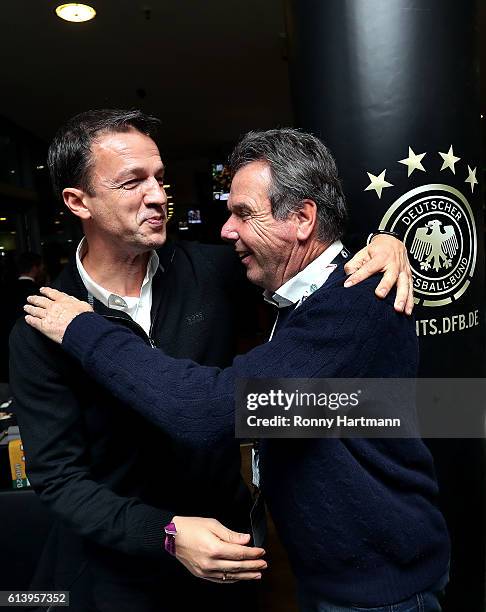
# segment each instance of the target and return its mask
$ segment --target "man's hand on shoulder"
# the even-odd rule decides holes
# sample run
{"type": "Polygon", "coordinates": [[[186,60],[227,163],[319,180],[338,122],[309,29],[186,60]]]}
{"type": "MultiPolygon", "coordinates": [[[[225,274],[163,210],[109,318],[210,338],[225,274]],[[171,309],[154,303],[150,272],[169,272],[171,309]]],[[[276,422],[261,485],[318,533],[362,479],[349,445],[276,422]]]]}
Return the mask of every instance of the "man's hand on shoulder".
{"type": "Polygon", "coordinates": [[[384,298],[396,284],[397,290],[394,306],[396,311],[411,314],[413,309],[413,278],[405,245],[395,237],[387,235],[376,235],[368,245],[360,250],[345,266],[345,272],[350,275],[343,286],[348,287],[354,285],[377,273],[383,272],[383,276],[375,292],[378,297],[384,298]]]}
{"type": "Polygon", "coordinates": [[[175,547],[177,559],[195,576],[219,583],[230,583],[240,580],[257,580],[261,578],[261,571],[267,568],[267,564],[263,557],[265,550],[261,548],[248,546],[250,539],[249,534],[243,534],[232,531],[215,519],[177,516],[172,519],[176,526],[175,547]]]}
{"type": "Polygon", "coordinates": [[[51,288],[43,288],[40,289],[41,295],[34,295],[27,298],[28,303],[24,307],[26,314],[25,319],[28,324],[45,335],[49,338],[57,343],[61,343],[65,332],[68,326],[76,316],[84,312],[93,312],[92,307],[88,304],[64,293],[51,288]]]}

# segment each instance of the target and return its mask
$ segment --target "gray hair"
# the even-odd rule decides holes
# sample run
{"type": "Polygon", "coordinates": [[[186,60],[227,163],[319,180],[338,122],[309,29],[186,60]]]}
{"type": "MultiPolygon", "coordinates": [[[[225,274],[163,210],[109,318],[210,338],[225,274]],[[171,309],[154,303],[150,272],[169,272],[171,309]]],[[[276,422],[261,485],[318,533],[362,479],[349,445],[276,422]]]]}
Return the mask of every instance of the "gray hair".
{"type": "Polygon", "coordinates": [[[347,211],[344,196],[335,161],[327,147],[315,136],[293,128],[282,128],[265,131],[252,131],[243,136],[230,156],[230,168],[233,175],[244,166],[255,161],[263,161],[269,164],[272,179],[269,195],[273,217],[280,220],[286,219],[291,212],[301,209],[303,200],[309,199],[315,202],[317,207],[317,238],[321,241],[329,244],[340,238],[343,234],[347,218],[347,211]]]}

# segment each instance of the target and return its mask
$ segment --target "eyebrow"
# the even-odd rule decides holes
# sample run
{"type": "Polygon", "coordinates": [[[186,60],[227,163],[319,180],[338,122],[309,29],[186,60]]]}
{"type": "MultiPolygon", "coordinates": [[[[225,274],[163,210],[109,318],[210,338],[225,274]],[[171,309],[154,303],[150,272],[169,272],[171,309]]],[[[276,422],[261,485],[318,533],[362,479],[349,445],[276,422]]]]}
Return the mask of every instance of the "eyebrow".
{"type": "Polygon", "coordinates": [[[231,207],[228,206],[229,213],[230,212],[251,212],[252,210],[251,208],[248,204],[244,203],[239,203],[231,205],[231,207]]]}
{"type": "MultiPolygon", "coordinates": [[[[131,167],[133,168],[128,168],[121,171],[115,178],[115,182],[119,182],[125,180],[123,179],[129,178],[134,176],[138,176],[146,172],[145,168],[137,167],[131,167]]],[[[165,169],[166,167],[162,166],[155,172],[155,176],[164,175],[165,169]]]]}

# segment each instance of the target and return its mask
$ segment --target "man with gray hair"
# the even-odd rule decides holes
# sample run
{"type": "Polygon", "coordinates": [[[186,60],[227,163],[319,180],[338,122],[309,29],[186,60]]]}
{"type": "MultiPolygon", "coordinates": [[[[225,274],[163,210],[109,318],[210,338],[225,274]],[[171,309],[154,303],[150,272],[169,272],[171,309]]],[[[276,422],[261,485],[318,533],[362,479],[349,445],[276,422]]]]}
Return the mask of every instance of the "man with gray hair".
{"type": "MultiPolygon", "coordinates": [[[[314,136],[291,129],[247,133],[230,157],[234,176],[228,202],[229,218],[222,228],[221,236],[233,244],[250,280],[264,289],[265,298],[276,307],[278,314],[270,342],[236,358],[230,368],[205,367],[188,360],[177,360],[151,348],[131,332],[91,312],[89,305],[51,289],[42,289],[43,296],[33,296],[26,307],[26,322],[56,342],[103,386],[192,451],[219,447],[234,436],[234,395],[237,378],[415,378],[419,353],[413,320],[394,311],[392,295],[379,301],[374,294],[379,279],[372,277],[347,289],[344,268],[347,253],[341,242],[346,216],[344,198],[334,161],[326,147],[314,136]]],[[[437,505],[437,488],[431,456],[420,439],[332,439],[262,440],[260,456],[262,490],[297,577],[302,612],[349,612],[355,610],[429,612],[440,610],[439,594],[447,582],[449,543],[446,525],[437,505]]],[[[222,569],[220,580],[232,582],[236,577],[229,566],[222,569]]],[[[178,520],[175,516],[172,538],[177,551],[179,534],[178,520]]]]}

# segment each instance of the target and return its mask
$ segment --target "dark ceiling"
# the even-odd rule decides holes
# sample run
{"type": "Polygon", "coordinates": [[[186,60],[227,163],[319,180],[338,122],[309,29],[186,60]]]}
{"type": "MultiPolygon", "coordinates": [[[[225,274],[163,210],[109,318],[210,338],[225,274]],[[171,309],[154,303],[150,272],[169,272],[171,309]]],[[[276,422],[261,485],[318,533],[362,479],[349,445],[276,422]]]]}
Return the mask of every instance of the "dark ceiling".
{"type": "Polygon", "coordinates": [[[196,156],[222,144],[234,142],[238,135],[251,128],[288,125],[291,121],[287,64],[284,58],[282,0],[205,0],[177,0],[146,2],[134,0],[102,0],[90,2],[99,11],[95,20],[82,24],[68,23],[59,19],[54,12],[57,2],[42,0],[25,0],[2,4],[0,50],[2,60],[0,113],[47,140],[63,120],[82,110],[104,107],[140,107],[163,118],[163,153],[177,157],[196,156]]]}
{"type": "MultiPolygon", "coordinates": [[[[134,0],[100,0],[91,2],[99,12],[95,20],[84,24],[73,24],[61,21],[53,12],[57,2],[42,0],[24,0],[2,3],[0,50],[2,60],[0,113],[45,139],[50,139],[57,126],[76,112],[97,107],[140,107],[161,117],[163,121],[162,148],[164,156],[183,158],[205,155],[235,141],[239,134],[251,128],[263,128],[292,123],[287,64],[285,54],[283,0],[172,0],[145,2],[134,0]]],[[[482,1],[481,30],[486,31],[485,5],[482,1]]],[[[482,85],[482,109],[486,112],[486,85],[482,85]]]]}

